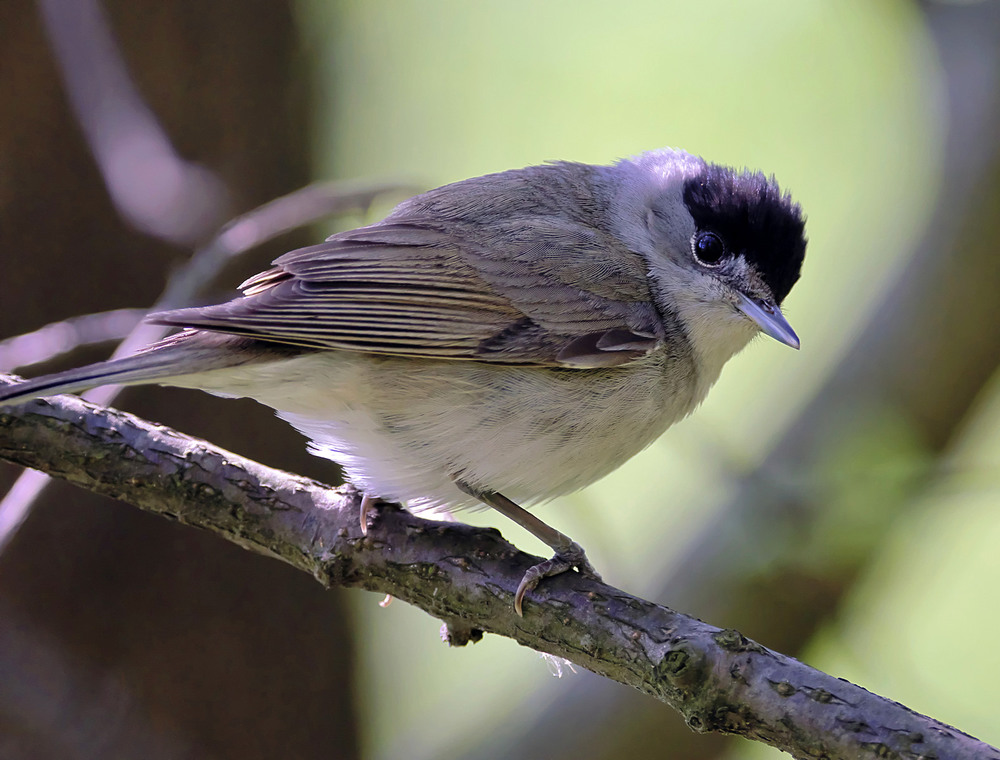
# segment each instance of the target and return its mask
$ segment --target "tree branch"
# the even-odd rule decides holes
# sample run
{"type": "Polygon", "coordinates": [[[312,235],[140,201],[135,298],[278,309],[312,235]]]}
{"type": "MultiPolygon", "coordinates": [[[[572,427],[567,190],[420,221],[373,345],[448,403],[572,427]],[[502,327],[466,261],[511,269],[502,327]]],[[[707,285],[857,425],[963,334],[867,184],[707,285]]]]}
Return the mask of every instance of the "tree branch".
{"type": "Polygon", "coordinates": [[[523,620],[512,612],[512,596],[525,569],[539,560],[506,543],[497,531],[424,519],[397,508],[383,508],[367,537],[360,532],[358,495],[349,487],[333,489],[312,480],[271,469],[214,446],[116,410],[97,407],[65,395],[0,410],[0,458],[34,468],[171,519],[206,529],[252,551],[277,558],[311,574],[325,585],[353,586],[396,596],[445,621],[459,645],[475,638],[479,630],[506,636],[530,648],[558,656],[659,699],[680,711],[694,731],[744,735],[806,758],[978,758],[1000,760],[1000,752],[959,731],[748,640],[736,631],[720,629],[572,573],[546,580],[529,598],[523,620]]]}

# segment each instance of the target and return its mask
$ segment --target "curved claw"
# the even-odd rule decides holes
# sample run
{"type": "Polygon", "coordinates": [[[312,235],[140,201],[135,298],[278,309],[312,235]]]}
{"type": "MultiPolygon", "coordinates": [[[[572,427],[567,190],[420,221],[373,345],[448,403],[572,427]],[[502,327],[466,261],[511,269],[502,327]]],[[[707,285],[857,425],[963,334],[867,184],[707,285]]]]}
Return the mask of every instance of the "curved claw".
{"type": "Polygon", "coordinates": [[[359,510],[360,516],[360,526],[362,535],[367,535],[368,531],[369,517],[375,507],[374,500],[368,493],[364,493],[361,502],[359,510]]]}
{"type": "Polygon", "coordinates": [[[534,589],[543,578],[554,576],[575,568],[583,576],[590,579],[601,581],[601,576],[593,567],[582,548],[576,542],[571,542],[568,548],[558,552],[551,558],[529,568],[524,574],[515,594],[514,605],[515,611],[519,617],[523,617],[523,600],[527,592],[534,589]]]}

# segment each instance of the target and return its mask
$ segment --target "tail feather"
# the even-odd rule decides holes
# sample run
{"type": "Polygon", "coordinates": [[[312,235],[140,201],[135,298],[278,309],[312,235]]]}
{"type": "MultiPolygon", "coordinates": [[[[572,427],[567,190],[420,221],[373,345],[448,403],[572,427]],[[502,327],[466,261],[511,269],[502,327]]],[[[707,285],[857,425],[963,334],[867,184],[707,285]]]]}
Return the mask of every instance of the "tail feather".
{"type": "Polygon", "coordinates": [[[139,384],[152,381],[163,377],[168,365],[153,355],[140,355],[122,359],[102,362],[9,385],[0,386],[0,405],[18,404],[39,397],[64,393],[78,393],[98,386],[112,384],[139,384]]]}
{"type": "Polygon", "coordinates": [[[99,386],[111,384],[136,385],[155,383],[185,385],[169,381],[215,369],[242,364],[265,357],[269,350],[248,350],[248,341],[227,336],[199,333],[182,333],[166,339],[133,356],[93,364],[9,385],[0,385],[0,406],[21,403],[39,397],[64,393],[77,393],[99,386]]]}

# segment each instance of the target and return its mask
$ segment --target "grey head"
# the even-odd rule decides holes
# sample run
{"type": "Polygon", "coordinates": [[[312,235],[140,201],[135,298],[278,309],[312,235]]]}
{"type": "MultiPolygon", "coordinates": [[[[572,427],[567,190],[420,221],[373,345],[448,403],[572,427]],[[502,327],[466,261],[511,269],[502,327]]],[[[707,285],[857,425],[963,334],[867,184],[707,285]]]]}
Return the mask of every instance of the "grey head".
{"type": "Polygon", "coordinates": [[[649,152],[606,168],[605,179],[614,186],[610,218],[617,234],[648,261],[654,297],[661,309],[676,314],[687,328],[695,346],[717,346],[722,353],[738,350],[757,329],[785,344],[798,348],[800,342],[779,308],[799,276],[805,253],[804,219],[800,207],[771,179],[760,173],[711,164],[684,152],[669,149],[649,152]]]}

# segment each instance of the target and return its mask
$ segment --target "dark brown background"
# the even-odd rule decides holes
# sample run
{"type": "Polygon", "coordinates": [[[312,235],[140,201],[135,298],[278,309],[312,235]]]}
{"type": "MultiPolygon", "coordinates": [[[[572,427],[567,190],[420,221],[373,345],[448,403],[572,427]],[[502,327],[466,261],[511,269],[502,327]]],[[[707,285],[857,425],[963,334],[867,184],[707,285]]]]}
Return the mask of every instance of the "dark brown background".
{"type": "MultiPolygon", "coordinates": [[[[214,538],[55,482],[0,561],[0,682],[0,758],[141,757],[348,758],[356,755],[349,628],[341,594],[324,592],[312,579],[214,538]]],[[[0,260],[5,284],[0,312],[0,336],[17,335],[72,315],[151,304],[159,294],[168,270],[190,254],[131,231],[117,216],[66,101],[36,9],[29,0],[4,0],[0,7],[0,144],[0,260]]],[[[179,1],[115,0],[104,3],[137,84],[180,154],[221,174],[236,214],[307,183],[311,83],[288,5],[271,0],[179,1]]],[[[337,471],[306,454],[301,438],[266,410],[248,402],[226,403],[192,391],[128,390],[123,406],[271,464],[333,480],[337,471]]],[[[245,257],[219,281],[234,284],[307,236],[283,240],[245,257]]],[[[0,493],[19,475],[15,468],[0,464],[0,493]]],[[[108,347],[74,355],[73,364],[107,356],[108,347]]]]}

